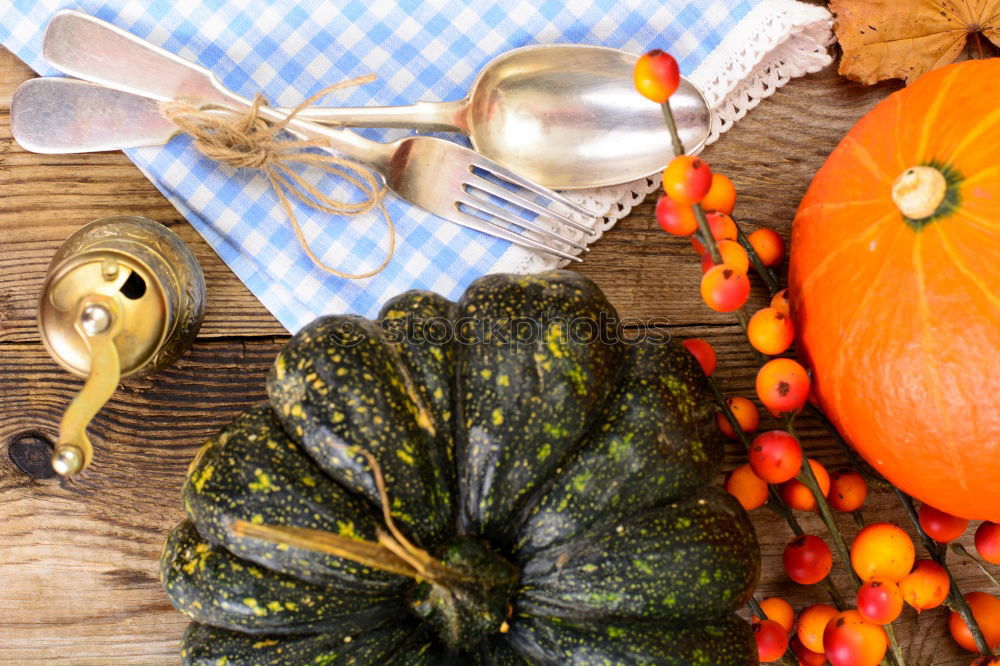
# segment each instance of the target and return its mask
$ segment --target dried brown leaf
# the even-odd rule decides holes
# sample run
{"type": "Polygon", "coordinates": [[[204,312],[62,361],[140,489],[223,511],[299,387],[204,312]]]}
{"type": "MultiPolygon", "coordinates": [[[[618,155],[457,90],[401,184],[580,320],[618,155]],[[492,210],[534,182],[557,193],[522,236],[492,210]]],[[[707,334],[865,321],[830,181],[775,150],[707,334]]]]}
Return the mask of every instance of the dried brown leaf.
{"type": "Polygon", "coordinates": [[[1000,47],[1000,0],[831,0],[830,7],[836,16],[835,33],[843,51],[839,72],[847,77],[869,85],[889,78],[902,78],[908,84],[926,72],[954,61],[965,48],[971,34],[976,40],[982,36],[1000,47]]]}

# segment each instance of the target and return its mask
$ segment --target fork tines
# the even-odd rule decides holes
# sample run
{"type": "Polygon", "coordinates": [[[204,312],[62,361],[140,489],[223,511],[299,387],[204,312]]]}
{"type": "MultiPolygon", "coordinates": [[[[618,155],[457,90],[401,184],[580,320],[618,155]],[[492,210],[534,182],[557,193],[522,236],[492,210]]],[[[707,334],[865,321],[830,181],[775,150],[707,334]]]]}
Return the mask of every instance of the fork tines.
{"type": "Polygon", "coordinates": [[[596,230],[573,219],[570,214],[575,213],[591,220],[597,219],[593,213],[563,196],[494,163],[478,163],[470,167],[469,180],[462,185],[465,196],[458,201],[461,212],[479,223],[477,227],[485,233],[509,240],[520,245],[574,261],[582,261],[577,255],[543,242],[552,241],[579,252],[589,251],[583,240],[596,234],[596,230]],[[564,228],[578,232],[568,236],[564,228]],[[511,226],[521,228],[523,232],[516,232],[511,226]]]}

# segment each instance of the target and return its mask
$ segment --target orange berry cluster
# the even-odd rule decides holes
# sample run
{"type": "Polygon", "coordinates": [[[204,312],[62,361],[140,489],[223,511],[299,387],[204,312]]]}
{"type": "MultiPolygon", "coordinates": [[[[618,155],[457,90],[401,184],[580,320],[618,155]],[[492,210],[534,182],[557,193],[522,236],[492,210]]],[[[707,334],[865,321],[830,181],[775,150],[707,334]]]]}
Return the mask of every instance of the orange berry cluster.
{"type": "MultiPolygon", "coordinates": [[[[663,192],[658,199],[655,210],[657,221],[664,230],[674,235],[690,237],[693,248],[701,257],[702,273],[701,294],[708,307],[720,312],[734,311],[744,305],[750,293],[748,274],[750,263],[748,253],[740,243],[737,225],[731,216],[735,204],[736,192],[733,182],[723,174],[713,173],[707,163],[699,157],[683,155],[674,158],[663,172],[663,192]],[[696,206],[705,211],[705,218],[721,257],[721,263],[716,263],[700,237],[696,206]]],[[[784,240],[773,230],[762,228],[753,232],[746,238],[765,266],[779,265],[783,260],[785,252],[784,240]]]]}
{"type": "MultiPolygon", "coordinates": [[[[855,537],[850,550],[851,566],[862,582],[856,597],[856,609],[841,612],[828,604],[815,604],[804,609],[796,620],[794,610],[788,602],[779,598],[764,599],[759,605],[769,621],[754,619],[760,662],[779,660],[790,645],[801,665],[874,666],[882,661],[888,647],[887,634],[882,626],[893,622],[901,615],[905,602],[918,612],[944,605],[950,590],[950,579],[946,570],[932,559],[916,559],[914,544],[908,534],[896,525],[882,522],[866,526],[855,537]]],[[[794,582],[813,585],[826,577],[832,565],[832,553],[823,540],[810,534],[796,538],[787,545],[783,557],[785,571],[794,582]]],[[[990,648],[1000,647],[1000,598],[983,592],[973,592],[964,596],[990,648]]],[[[924,505],[919,511],[921,528],[935,540],[945,544],[964,533],[969,522],[924,505]]],[[[976,541],[980,556],[989,561],[1000,549],[1000,525],[984,521],[977,530],[976,541]]],[[[949,630],[955,641],[966,650],[977,652],[971,632],[958,613],[953,611],[949,614],[949,630]]],[[[730,474],[730,479],[747,475],[743,467],[730,474]]]]}

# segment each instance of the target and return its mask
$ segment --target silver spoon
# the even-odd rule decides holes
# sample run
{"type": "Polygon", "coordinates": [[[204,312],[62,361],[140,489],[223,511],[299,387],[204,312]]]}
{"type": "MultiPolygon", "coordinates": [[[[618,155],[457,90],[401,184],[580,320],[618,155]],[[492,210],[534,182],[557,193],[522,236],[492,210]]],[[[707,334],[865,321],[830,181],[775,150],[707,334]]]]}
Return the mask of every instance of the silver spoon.
{"type": "MultiPolygon", "coordinates": [[[[436,131],[457,131],[468,135],[476,151],[535,181],[556,189],[583,189],[631,182],[661,171],[674,154],[659,105],[642,97],[633,87],[632,72],[638,57],[621,50],[597,46],[556,44],[523,47],[502,54],[486,65],[477,76],[467,97],[455,102],[422,102],[406,107],[307,108],[299,116],[323,123],[357,127],[394,127],[436,131]]],[[[708,138],[712,116],[703,94],[684,78],[670,100],[683,144],[690,154],[699,152],[708,138]]]]}

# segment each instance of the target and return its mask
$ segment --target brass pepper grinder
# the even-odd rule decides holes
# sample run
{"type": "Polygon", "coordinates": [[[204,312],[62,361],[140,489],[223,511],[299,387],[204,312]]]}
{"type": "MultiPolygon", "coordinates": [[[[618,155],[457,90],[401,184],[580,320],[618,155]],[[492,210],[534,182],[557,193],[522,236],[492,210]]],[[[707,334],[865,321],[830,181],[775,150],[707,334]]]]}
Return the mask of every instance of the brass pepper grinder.
{"type": "Polygon", "coordinates": [[[56,473],[70,477],[89,467],[93,453],[85,428],[113,394],[122,377],[147,375],[172,362],[191,345],[200,326],[205,308],[205,281],[199,264],[180,238],[165,227],[144,217],[116,216],[95,220],[73,233],[57,251],[50,264],[40,298],[38,320],[43,343],[54,360],[71,373],[87,379],[81,391],[69,405],[61,421],[59,437],[52,460],[56,473]]]}

